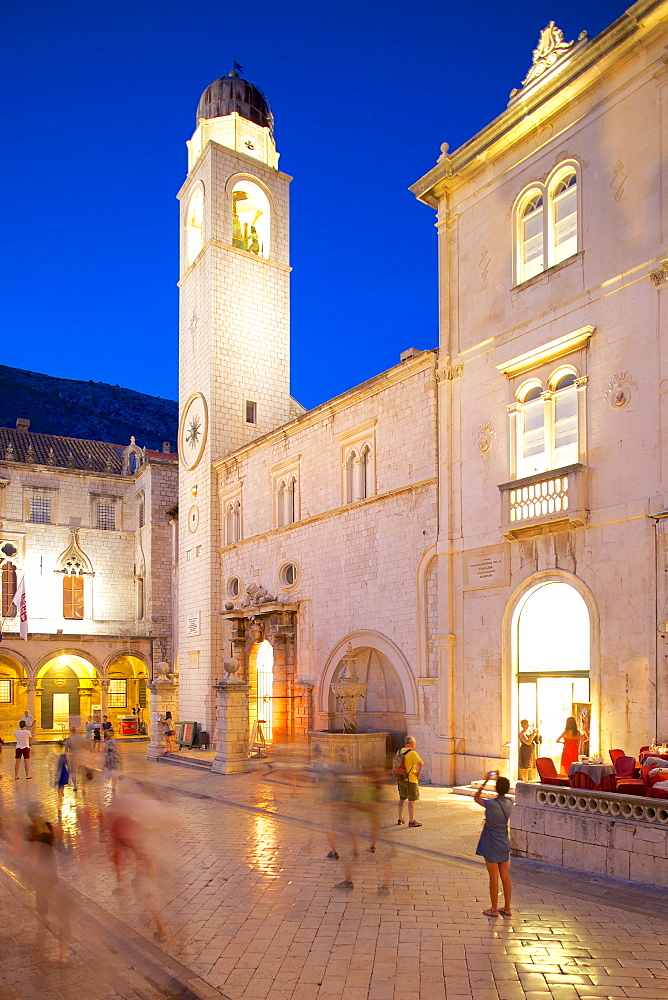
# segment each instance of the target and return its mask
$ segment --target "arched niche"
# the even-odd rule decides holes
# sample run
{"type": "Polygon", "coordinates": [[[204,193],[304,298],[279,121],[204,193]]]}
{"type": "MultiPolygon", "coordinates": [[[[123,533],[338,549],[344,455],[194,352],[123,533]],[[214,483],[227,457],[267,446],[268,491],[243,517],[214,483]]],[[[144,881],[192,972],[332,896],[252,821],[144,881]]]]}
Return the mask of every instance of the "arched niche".
{"type": "Polygon", "coordinates": [[[379,633],[368,631],[361,631],[348,635],[335,646],[327,660],[318,688],[317,708],[329,728],[337,728],[335,721],[335,704],[331,691],[331,684],[338,677],[349,642],[357,659],[355,668],[359,679],[370,684],[366,696],[360,702],[360,712],[358,716],[358,731],[390,731],[394,736],[405,735],[408,723],[417,721],[417,684],[407,661],[399,649],[391,640],[379,633]]]}
{"type": "Polygon", "coordinates": [[[231,190],[232,208],[232,245],[262,258],[270,258],[271,207],[267,194],[259,184],[249,179],[242,178],[235,181],[231,190]]]}

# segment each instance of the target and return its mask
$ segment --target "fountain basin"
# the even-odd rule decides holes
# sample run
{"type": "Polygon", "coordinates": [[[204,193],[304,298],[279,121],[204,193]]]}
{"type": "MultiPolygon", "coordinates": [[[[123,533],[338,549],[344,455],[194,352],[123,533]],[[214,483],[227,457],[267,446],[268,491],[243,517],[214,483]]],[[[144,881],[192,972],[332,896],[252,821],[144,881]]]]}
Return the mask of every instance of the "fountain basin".
{"type": "Polygon", "coordinates": [[[308,733],[312,760],[328,765],[333,764],[343,765],[357,771],[375,767],[388,767],[388,756],[391,752],[390,743],[390,734],[386,732],[352,733],[321,731],[312,731],[308,733]]]}

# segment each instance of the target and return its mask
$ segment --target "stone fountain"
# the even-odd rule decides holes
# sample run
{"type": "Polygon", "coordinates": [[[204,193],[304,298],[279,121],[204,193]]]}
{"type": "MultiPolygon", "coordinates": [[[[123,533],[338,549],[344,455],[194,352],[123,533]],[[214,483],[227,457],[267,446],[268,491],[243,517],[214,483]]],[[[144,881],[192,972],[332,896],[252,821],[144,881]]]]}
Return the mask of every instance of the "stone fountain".
{"type": "Polygon", "coordinates": [[[357,770],[373,767],[387,767],[388,732],[379,732],[358,733],[357,720],[360,699],[366,695],[368,684],[359,679],[356,672],[356,656],[349,642],[338,681],[330,685],[336,701],[336,710],[343,720],[343,729],[335,731],[315,731],[309,733],[312,759],[326,765],[337,764],[357,770]]]}

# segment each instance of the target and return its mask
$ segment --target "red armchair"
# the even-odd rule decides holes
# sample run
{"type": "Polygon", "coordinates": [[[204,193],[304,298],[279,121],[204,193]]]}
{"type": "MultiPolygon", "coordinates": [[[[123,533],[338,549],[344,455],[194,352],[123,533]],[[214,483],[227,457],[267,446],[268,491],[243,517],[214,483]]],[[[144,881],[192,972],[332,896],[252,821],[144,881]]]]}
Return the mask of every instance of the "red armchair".
{"type": "Polygon", "coordinates": [[[616,760],[620,757],[625,755],[624,751],[620,749],[610,749],[609,752],[613,766],[615,765],[616,760]]]}
{"type": "Polygon", "coordinates": [[[636,762],[634,757],[622,756],[615,760],[614,765],[617,777],[616,787],[616,791],[622,794],[641,795],[645,795],[645,784],[642,778],[634,778],[636,762]]]}
{"type": "Polygon", "coordinates": [[[535,764],[542,784],[570,787],[569,779],[558,775],[552,758],[546,757],[536,758],[535,764]]]}

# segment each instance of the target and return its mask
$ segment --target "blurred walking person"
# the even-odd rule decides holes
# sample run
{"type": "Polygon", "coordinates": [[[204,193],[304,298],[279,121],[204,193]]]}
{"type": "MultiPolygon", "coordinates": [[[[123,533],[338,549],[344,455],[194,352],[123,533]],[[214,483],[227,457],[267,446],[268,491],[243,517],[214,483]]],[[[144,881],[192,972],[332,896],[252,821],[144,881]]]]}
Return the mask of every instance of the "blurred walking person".
{"type": "Polygon", "coordinates": [[[16,741],[15,758],[15,779],[19,780],[19,771],[21,759],[23,759],[26,779],[30,779],[29,766],[29,761],[31,753],[30,746],[30,731],[27,727],[25,720],[22,718],[19,723],[19,728],[15,731],[14,736],[16,741]]]}
{"type": "Polygon", "coordinates": [[[113,730],[105,731],[104,754],[102,773],[104,779],[110,779],[112,788],[112,794],[116,794],[117,782],[119,777],[122,773],[122,762],[118,746],[114,737],[113,730]]]}
{"type": "Polygon", "coordinates": [[[68,954],[71,932],[70,907],[66,889],[58,876],[54,847],[55,835],[52,823],[46,820],[42,804],[35,802],[27,807],[28,823],[25,829],[24,838],[26,843],[25,872],[35,895],[35,904],[38,922],[37,944],[40,951],[44,948],[47,918],[50,914],[57,920],[59,948],[59,967],[65,967],[68,963],[68,954]]]}

